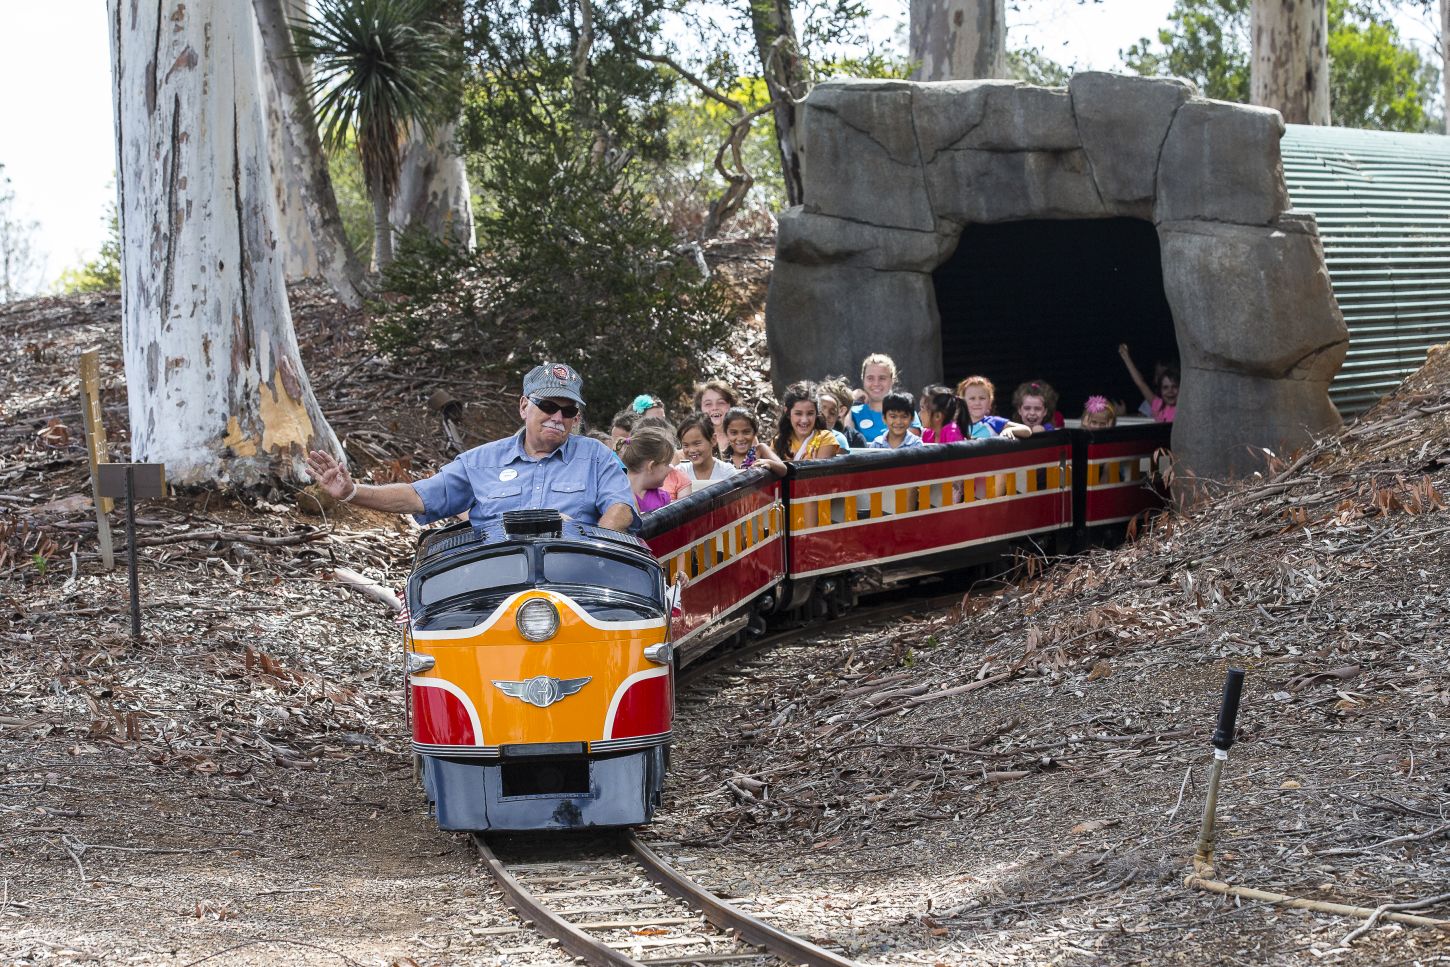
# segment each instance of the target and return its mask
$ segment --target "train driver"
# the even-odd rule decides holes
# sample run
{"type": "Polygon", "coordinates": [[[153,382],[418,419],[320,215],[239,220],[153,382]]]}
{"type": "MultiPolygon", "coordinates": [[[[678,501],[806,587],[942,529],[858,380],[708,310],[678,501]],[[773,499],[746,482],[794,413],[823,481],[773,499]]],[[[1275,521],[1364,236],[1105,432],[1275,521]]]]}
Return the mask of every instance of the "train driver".
{"type": "Polygon", "coordinates": [[[473,525],[500,518],[506,510],[553,509],[574,520],[622,531],[632,531],[640,526],[627,476],[609,449],[598,441],[571,432],[580,418],[582,379],[570,366],[546,361],[529,372],[524,380],[518,409],[524,425],[517,434],[467,450],[441,468],[436,475],[412,482],[377,485],[359,484],[331,454],[314,450],[308,455],[308,469],[321,488],[335,499],[378,511],[412,514],[423,525],[467,511],[473,525]]]}

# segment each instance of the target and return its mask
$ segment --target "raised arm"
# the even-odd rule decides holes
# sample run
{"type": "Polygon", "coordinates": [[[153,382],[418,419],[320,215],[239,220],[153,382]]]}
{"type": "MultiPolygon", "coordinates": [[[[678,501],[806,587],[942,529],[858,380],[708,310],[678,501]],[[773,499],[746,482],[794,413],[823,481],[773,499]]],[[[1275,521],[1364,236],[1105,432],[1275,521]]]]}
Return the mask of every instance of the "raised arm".
{"type": "Polygon", "coordinates": [[[1151,401],[1158,396],[1149,385],[1135,365],[1131,357],[1128,345],[1123,343],[1118,346],[1118,351],[1131,377],[1145,399],[1151,401]]]}
{"type": "Polygon", "coordinates": [[[357,483],[350,474],[346,466],[324,451],[312,450],[307,457],[308,470],[322,489],[336,500],[379,511],[403,514],[415,514],[424,512],[424,504],[412,484],[400,483],[381,485],[366,485],[357,483]]]}

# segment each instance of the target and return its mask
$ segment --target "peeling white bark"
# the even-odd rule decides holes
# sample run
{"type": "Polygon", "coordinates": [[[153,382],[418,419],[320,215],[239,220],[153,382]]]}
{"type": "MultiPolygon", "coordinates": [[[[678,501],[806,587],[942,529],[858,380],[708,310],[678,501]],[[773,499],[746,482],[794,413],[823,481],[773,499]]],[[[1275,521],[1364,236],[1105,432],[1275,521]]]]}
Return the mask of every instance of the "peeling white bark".
{"type": "Polygon", "coordinates": [[[128,390],[132,459],[165,462],[169,479],[182,484],[220,483],[247,487],[274,479],[304,480],[304,451],[313,447],[341,454],[337,439],[321,413],[301,364],[276,247],[274,196],[265,140],[251,5],[220,0],[162,0],[154,5],[128,0],[107,0],[111,35],[122,257],[123,352],[128,390]]]}
{"type": "MultiPolygon", "coordinates": [[[[258,73],[262,83],[269,160],[277,204],[279,248],[284,274],[289,282],[320,277],[320,268],[299,185],[291,175],[288,160],[289,139],[287,133],[283,97],[266,56],[261,32],[253,39],[258,55],[258,73]]],[[[283,0],[287,18],[296,18],[306,12],[305,0],[283,0]]]]}
{"type": "Polygon", "coordinates": [[[1008,77],[1005,41],[1005,0],[911,0],[909,26],[911,60],[918,64],[912,79],[928,81],[999,78],[1008,77]]]}
{"type": "Polygon", "coordinates": [[[455,142],[456,127],[451,124],[438,128],[430,138],[425,137],[417,125],[410,126],[409,136],[403,147],[402,166],[398,185],[391,208],[391,222],[395,231],[402,232],[412,227],[422,228],[435,238],[451,240],[471,250],[474,246],[474,229],[470,187],[464,160],[457,152],[455,142]]]}
{"type": "Polygon", "coordinates": [[[339,299],[353,308],[362,306],[365,294],[364,270],[347,241],[320,138],[308,96],[303,68],[295,56],[287,21],[304,10],[307,0],[252,0],[270,78],[280,98],[280,127],[282,156],[290,189],[296,192],[309,233],[319,273],[326,279],[339,299]]]}
{"type": "Polygon", "coordinates": [[[1326,125],[1330,124],[1327,0],[1253,0],[1251,19],[1252,56],[1250,102],[1278,110],[1287,123],[1326,125]]]}

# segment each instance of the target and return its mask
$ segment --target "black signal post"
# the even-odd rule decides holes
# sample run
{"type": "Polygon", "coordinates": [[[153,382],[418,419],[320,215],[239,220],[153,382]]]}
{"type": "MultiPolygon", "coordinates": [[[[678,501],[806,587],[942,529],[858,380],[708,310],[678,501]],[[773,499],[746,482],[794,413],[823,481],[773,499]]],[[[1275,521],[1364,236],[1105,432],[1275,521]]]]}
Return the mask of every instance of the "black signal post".
{"type": "Polygon", "coordinates": [[[97,469],[101,496],[125,500],[126,510],[127,549],[132,637],[138,641],[141,635],[138,565],[135,524],[135,507],[137,499],[162,497],[165,491],[164,464],[127,463],[123,464],[100,464],[97,469]]]}

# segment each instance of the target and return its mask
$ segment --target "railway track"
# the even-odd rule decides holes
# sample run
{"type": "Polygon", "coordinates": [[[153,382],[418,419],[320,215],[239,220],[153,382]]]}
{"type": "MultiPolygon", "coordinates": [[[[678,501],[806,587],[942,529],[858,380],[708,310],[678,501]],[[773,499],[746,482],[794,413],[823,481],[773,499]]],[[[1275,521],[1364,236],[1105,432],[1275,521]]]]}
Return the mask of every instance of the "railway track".
{"type": "MultiPolygon", "coordinates": [[[[474,846],[514,912],[571,955],[591,964],[633,967],[640,965],[809,965],[813,967],[849,967],[853,960],[779,930],[738,906],[726,902],[668,864],[632,832],[587,835],[511,838],[474,834],[474,846]]],[[[914,596],[887,604],[859,608],[826,625],[812,624],[776,632],[688,667],[678,678],[679,687],[697,686],[717,671],[748,668],[748,660],[779,646],[828,630],[869,625],[906,614],[927,612],[959,602],[961,591],[931,596],[914,596]]]]}
{"type": "Polygon", "coordinates": [[[533,837],[523,842],[475,834],[474,846],[515,913],[570,954],[590,964],[623,967],[691,965],[809,965],[813,967],[851,967],[854,961],[774,927],[739,907],[726,902],[667,863],[631,832],[593,836],[585,840],[533,837]]]}

